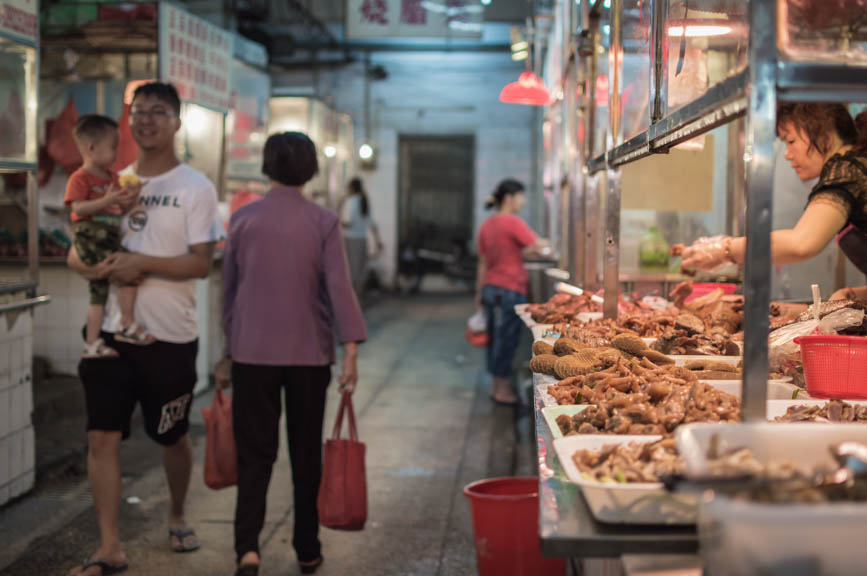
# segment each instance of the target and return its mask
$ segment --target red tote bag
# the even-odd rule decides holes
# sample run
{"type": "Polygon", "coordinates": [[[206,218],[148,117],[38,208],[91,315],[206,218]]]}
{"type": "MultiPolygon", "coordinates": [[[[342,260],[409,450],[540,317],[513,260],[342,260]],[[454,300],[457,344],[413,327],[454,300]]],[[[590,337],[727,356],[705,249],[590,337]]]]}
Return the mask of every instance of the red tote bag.
{"type": "Polygon", "coordinates": [[[363,529],[367,515],[367,499],[365,461],[365,445],[358,441],[355,417],[350,393],[344,392],[335,423],[332,438],[327,440],[324,447],[323,473],[317,502],[321,525],[332,529],[354,531],[363,529]],[[344,413],[348,413],[349,431],[349,439],[340,438],[344,413]]]}
{"type": "Polygon", "coordinates": [[[205,421],[207,437],[204,471],[204,481],[208,487],[216,490],[237,485],[237,465],[236,448],[233,433],[231,398],[221,390],[217,390],[211,406],[202,408],[202,413],[205,421]]]}

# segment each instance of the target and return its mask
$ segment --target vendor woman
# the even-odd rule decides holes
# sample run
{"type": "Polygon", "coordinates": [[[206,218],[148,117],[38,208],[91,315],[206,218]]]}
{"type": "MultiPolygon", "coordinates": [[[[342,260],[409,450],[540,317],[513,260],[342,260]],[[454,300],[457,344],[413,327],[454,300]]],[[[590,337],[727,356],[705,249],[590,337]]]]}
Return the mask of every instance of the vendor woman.
{"type": "MultiPolygon", "coordinates": [[[[860,270],[867,275],[867,112],[863,112],[854,120],[843,104],[803,103],[788,103],[780,106],[777,113],[777,134],[786,146],[785,156],[803,182],[819,178],[811,192],[805,211],[794,228],[773,231],[771,237],[772,262],[776,265],[805,261],[817,255],[836,237],[841,249],[860,270]]],[[[722,236],[700,239],[683,251],[683,268],[709,270],[728,263],[743,263],[745,256],[746,238],[722,236]]]]}

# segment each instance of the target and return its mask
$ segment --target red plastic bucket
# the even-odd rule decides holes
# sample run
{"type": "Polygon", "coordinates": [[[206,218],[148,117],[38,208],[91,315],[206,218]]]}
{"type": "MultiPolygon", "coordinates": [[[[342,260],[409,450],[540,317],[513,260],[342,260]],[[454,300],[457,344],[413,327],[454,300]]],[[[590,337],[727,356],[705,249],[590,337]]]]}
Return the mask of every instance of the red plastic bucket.
{"type": "Polygon", "coordinates": [[[718,289],[722,289],[725,296],[728,295],[734,294],[737,288],[737,284],[725,283],[693,283],[693,290],[689,297],[686,298],[685,303],[688,303],[700,297],[708,294],[718,289]]]}
{"type": "Polygon", "coordinates": [[[472,513],[479,576],[564,576],[566,569],[565,559],[542,558],[540,551],[538,516],[538,479],[534,477],[508,477],[482,480],[468,485],[463,489],[470,502],[472,513]]]}
{"type": "Polygon", "coordinates": [[[793,342],[800,344],[802,361],[804,368],[807,392],[812,396],[823,398],[862,399],[867,398],[867,337],[832,335],[810,335],[797,338],[793,342]]]}

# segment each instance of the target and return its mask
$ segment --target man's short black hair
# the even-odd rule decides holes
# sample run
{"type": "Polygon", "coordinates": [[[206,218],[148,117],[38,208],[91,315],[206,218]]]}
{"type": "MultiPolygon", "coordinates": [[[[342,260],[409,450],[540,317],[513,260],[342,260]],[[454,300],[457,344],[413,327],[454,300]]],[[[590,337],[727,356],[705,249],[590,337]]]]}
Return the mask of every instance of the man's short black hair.
{"type": "Polygon", "coordinates": [[[284,132],[271,135],[266,142],[264,150],[262,172],[272,180],[287,186],[300,187],[307,183],[318,171],[318,164],[315,146],[307,135],[299,132],[284,132]]]}
{"type": "Polygon", "coordinates": [[[118,127],[117,122],[110,118],[105,116],[94,114],[89,114],[80,117],[73,128],[73,135],[77,141],[95,141],[112,132],[117,133],[118,127]]]}
{"type": "Polygon", "coordinates": [[[180,116],[181,110],[181,101],[175,87],[171,84],[159,82],[153,82],[141,85],[134,90],[133,101],[139,97],[151,97],[161,100],[170,106],[174,111],[176,115],[180,116]]]}

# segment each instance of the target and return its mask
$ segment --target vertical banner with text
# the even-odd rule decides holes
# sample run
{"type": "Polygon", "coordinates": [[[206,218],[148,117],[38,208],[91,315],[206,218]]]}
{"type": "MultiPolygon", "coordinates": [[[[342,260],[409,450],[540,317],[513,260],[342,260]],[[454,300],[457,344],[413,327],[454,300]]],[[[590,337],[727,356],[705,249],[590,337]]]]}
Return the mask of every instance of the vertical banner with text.
{"type": "Polygon", "coordinates": [[[160,79],[177,87],[181,100],[206,106],[224,112],[228,110],[230,102],[230,78],[233,55],[233,38],[232,34],[167,2],[161,2],[159,21],[159,47],[160,79]]]}

